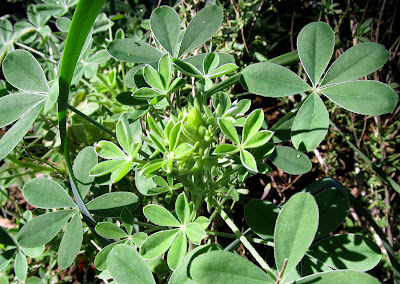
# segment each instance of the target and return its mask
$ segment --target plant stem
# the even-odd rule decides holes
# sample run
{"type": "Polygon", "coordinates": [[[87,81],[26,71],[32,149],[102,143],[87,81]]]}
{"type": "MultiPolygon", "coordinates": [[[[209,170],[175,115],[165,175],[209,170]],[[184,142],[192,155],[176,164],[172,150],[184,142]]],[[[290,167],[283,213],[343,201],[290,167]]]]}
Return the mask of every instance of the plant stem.
{"type": "Polygon", "coordinates": [[[178,113],[176,109],[172,103],[172,102],[168,96],[166,96],[167,101],[171,109],[171,110],[175,116],[178,116],[178,113]]]}
{"type": "Polygon", "coordinates": [[[276,281],[277,277],[269,266],[265,261],[259,254],[252,245],[247,239],[240,231],[238,228],[222,208],[218,202],[215,198],[213,198],[213,202],[216,209],[222,218],[225,222],[239,239],[242,243],[252,255],[263,269],[276,281]]]}
{"type": "Polygon", "coordinates": [[[100,129],[108,134],[113,137],[116,138],[116,135],[110,130],[104,126],[102,125],[98,122],[85,114],[72,106],[68,104],[68,108],[77,114],[91,123],[96,126],[100,129]]]}
{"type": "Polygon", "coordinates": [[[34,49],[21,43],[17,42],[15,42],[15,44],[21,47],[30,51],[31,52],[35,53],[43,58],[43,59],[48,60],[53,63],[55,64],[57,63],[54,59],[50,58],[47,58],[46,55],[41,52],[34,49]]]}

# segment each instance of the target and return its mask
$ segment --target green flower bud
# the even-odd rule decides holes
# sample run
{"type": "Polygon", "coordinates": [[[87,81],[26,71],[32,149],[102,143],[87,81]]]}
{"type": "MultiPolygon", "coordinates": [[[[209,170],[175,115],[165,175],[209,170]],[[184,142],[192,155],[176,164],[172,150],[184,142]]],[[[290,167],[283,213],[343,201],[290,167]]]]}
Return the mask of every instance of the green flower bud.
{"type": "Polygon", "coordinates": [[[199,128],[199,127],[203,125],[203,118],[200,112],[197,108],[192,108],[189,112],[187,116],[187,118],[188,126],[197,132],[199,128]]]}

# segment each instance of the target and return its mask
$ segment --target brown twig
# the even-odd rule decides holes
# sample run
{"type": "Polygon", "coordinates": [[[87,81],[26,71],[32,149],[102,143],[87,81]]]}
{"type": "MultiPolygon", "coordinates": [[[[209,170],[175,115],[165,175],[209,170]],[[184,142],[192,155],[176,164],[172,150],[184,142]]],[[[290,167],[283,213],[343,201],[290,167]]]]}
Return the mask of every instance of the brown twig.
{"type": "Polygon", "coordinates": [[[281,270],[278,275],[278,277],[276,281],[276,284],[279,284],[282,279],[281,279],[285,269],[287,265],[288,260],[289,259],[285,258],[283,266],[281,270]]]}

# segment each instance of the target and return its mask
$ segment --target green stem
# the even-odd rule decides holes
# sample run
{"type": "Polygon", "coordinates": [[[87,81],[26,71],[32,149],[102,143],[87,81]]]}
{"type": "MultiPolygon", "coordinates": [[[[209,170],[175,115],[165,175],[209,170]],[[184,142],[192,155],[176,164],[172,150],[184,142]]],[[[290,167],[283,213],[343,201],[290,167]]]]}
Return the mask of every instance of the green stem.
{"type": "Polygon", "coordinates": [[[72,106],[68,104],[68,108],[80,116],[94,125],[111,136],[115,138],[116,138],[116,135],[110,130],[104,126],[102,125],[98,122],[85,114],[72,106]]]}
{"type": "Polygon", "coordinates": [[[262,268],[276,281],[277,277],[274,273],[273,271],[263,258],[262,258],[252,245],[247,239],[241,232],[239,229],[229,217],[226,213],[222,208],[215,198],[213,198],[213,202],[216,209],[222,218],[225,222],[230,228],[241,242],[252,255],[262,268]]]}
{"type": "Polygon", "coordinates": [[[205,97],[209,97],[217,92],[222,91],[240,81],[241,73],[238,73],[214,85],[211,89],[206,92],[205,93],[205,97]]]}
{"type": "MultiPolygon", "coordinates": [[[[214,231],[206,230],[207,235],[211,235],[219,237],[224,237],[228,238],[237,239],[237,236],[234,234],[227,233],[223,232],[218,232],[214,231]]],[[[267,245],[273,247],[274,247],[274,243],[269,241],[266,241],[262,239],[258,238],[254,238],[247,236],[245,237],[251,242],[253,242],[259,244],[267,245]]]]}
{"type": "Polygon", "coordinates": [[[17,42],[15,42],[15,44],[25,49],[42,57],[43,59],[48,60],[53,63],[56,64],[57,64],[57,60],[56,62],[55,60],[51,58],[47,58],[46,55],[41,52],[34,49],[21,43],[17,42]]]}
{"type": "Polygon", "coordinates": [[[175,116],[178,116],[178,113],[172,102],[168,96],[166,96],[167,101],[171,109],[171,110],[175,116]]]}
{"type": "Polygon", "coordinates": [[[52,172],[56,169],[59,173],[66,174],[66,169],[60,168],[55,168],[39,165],[31,162],[25,161],[21,161],[16,158],[12,156],[8,156],[7,159],[8,159],[14,163],[21,167],[29,168],[34,170],[48,172],[52,172]]]}

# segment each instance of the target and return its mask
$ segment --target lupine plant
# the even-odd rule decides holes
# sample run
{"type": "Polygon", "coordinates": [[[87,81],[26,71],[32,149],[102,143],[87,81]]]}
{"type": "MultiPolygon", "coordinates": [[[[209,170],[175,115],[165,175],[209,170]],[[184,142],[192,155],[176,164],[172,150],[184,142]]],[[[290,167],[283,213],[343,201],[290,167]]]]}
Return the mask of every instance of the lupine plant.
{"type": "MultiPolygon", "coordinates": [[[[61,148],[66,164],[67,179],[39,177],[27,181],[23,187],[23,196],[30,205],[44,209],[43,213],[22,224],[15,235],[0,227],[2,249],[0,271],[14,262],[16,279],[23,282],[27,276],[26,256],[37,257],[48,243],[63,231],[57,257],[59,269],[65,269],[72,265],[81,248],[84,237],[96,242],[101,249],[93,261],[101,279],[106,283],[157,283],[380,283],[367,272],[379,263],[382,256],[379,246],[364,236],[353,234],[331,234],[346,218],[350,205],[359,206],[358,201],[338,181],[331,179],[319,180],[293,196],[279,207],[266,200],[250,200],[243,209],[248,230],[244,234],[226,212],[226,204],[235,202],[248,193],[245,182],[248,177],[273,172],[273,165],[290,174],[299,175],[311,170],[311,162],[306,153],[315,149],[323,140],[329,129],[329,112],[324,101],[329,100],[350,111],[368,115],[389,113],[397,106],[397,93],[387,84],[362,78],[382,67],[388,58],[388,51],[378,43],[362,43],[351,48],[330,65],[335,45],[335,34],[327,23],[319,22],[310,23],[303,28],[297,38],[298,57],[309,78],[301,78],[286,67],[268,61],[250,65],[239,72],[233,56],[217,51],[193,53],[219,30],[223,19],[223,9],[212,4],[203,9],[184,27],[176,11],[168,6],[157,7],[152,13],[149,24],[153,41],[149,44],[137,38],[126,38],[123,31],[99,49],[93,44],[91,28],[104,2],[79,0],[72,23],[62,17],[75,2],[70,1],[60,8],[58,2],[35,7],[29,13],[40,13],[31,24],[43,36],[48,13],[53,6],[60,30],[69,30],[60,64],[55,66],[58,76],[50,81],[34,56],[24,49],[11,51],[12,43],[3,44],[2,51],[6,55],[2,64],[3,73],[14,92],[0,98],[0,127],[14,124],[0,140],[0,159],[12,157],[12,153],[40,114],[54,113],[57,104],[61,148]],[[299,95],[301,100],[296,107],[270,128],[262,109],[252,109],[249,99],[232,99],[227,90],[238,81],[251,94],[273,97],[299,95]],[[88,112],[88,103],[72,92],[81,83],[93,76],[99,77],[94,84],[115,96],[117,106],[113,117],[107,117],[115,133],[103,121],[90,118],[91,113],[100,109],[101,99],[88,112]],[[104,137],[80,150],[70,146],[67,126],[68,108],[75,112],[73,119],[102,131],[104,137]],[[130,67],[121,83],[116,78],[117,69],[110,71],[109,76],[96,73],[98,66],[111,58],[121,66],[130,67]],[[240,242],[250,252],[246,258],[230,251],[240,242]],[[212,236],[235,238],[232,244],[224,246],[214,243],[212,236]],[[214,226],[216,218],[221,218],[232,232],[222,232],[214,226]],[[267,257],[257,250],[254,244],[267,246],[274,255],[267,257]],[[133,179],[134,186],[120,190],[119,184],[133,179]]],[[[396,258],[391,257],[395,275],[399,272],[396,258]]],[[[393,257],[393,249],[387,245],[388,254],[393,257]]],[[[379,227],[377,233],[385,239],[379,227]]]]}

